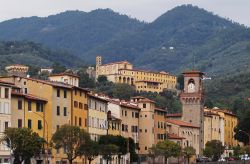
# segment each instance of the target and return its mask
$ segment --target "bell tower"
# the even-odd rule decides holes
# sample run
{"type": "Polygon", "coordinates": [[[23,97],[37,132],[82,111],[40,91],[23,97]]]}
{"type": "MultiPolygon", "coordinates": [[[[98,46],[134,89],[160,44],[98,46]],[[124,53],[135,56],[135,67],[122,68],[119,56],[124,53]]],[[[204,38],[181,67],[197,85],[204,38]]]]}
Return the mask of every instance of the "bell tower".
{"type": "Polygon", "coordinates": [[[97,79],[100,73],[100,67],[102,64],[102,57],[100,56],[96,56],[96,79],[97,79]]]}
{"type": "Polygon", "coordinates": [[[180,98],[183,108],[182,120],[186,122],[190,123],[196,126],[200,127],[200,129],[199,136],[196,137],[199,139],[199,154],[202,154],[203,147],[204,143],[203,138],[204,140],[204,96],[202,80],[203,73],[198,71],[188,71],[190,72],[185,72],[183,73],[184,77],[184,90],[180,93],[180,98]]]}

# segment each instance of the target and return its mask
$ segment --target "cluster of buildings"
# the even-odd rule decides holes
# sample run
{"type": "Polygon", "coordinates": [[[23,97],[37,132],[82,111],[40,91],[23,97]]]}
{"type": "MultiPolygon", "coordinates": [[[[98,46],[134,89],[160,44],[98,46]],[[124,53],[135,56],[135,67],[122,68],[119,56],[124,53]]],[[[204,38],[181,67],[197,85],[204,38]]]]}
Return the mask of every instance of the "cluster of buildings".
{"type": "Polygon", "coordinates": [[[163,71],[159,72],[148,71],[142,70],[134,69],[132,64],[127,61],[116,62],[112,63],[102,64],[102,57],[97,55],[96,60],[96,77],[102,75],[106,76],[108,80],[113,82],[116,83],[124,83],[135,86],[135,89],[140,92],[142,91],[149,92],[157,92],[157,93],[161,92],[165,89],[175,89],[177,81],[177,80],[176,76],[170,74],[163,71]]]}
{"type": "MultiPolygon", "coordinates": [[[[99,95],[87,89],[79,87],[79,77],[76,75],[65,73],[50,75],[48,80],[41,80],[27,77],[25,66],[15,65],[6,69],[10,73],[8,76],[0,77],[0,137],[6,128],[11,127],[16,127],[18,128],[27,127],[36,132],[48,142],[59,127],[66,124],[74,125],[86,130],[90,135],[92,140],[97,140],[102,135],[119,135],[132,138],[136,144],[136,151],[141,156],[146,156],[152,146],[160,141],[168,139],[176,142],[183,147],[189,146],[193,146],[196,150],[197,155],[201,154],[206,142],[214,139],[221,140],[225,146],[236,146],[237,144],[233,137],[234,133],[233,130],[237,123],[237,119],[235,115],[226,110],[214,109],[204,109],[204,96],[202,82],[203,73],[196,71],[184,72],[184,89],[179,96],[183,106],[183,112],[180,114],[168,114],[166,110],[157,108],[154,101],[141,96],[133,97],[130,101],[126,101],[110,98],[104,95],[99,95]]],[[[96,75],[107,75],[108,79],[112,81],[134,84],[139,91],[152,91],[159,92],[164,88],[173,89],[176,84],[176,77],[165,73],[157,73],[138,71],[132,69],[132,65],[127,62],[122,62],[105,65],[101,65],[101,61],[99,57],[97,66],[96,75]],[[109,71],[119,71],[108,74],[109,71]],[[141,88],[142,84],[146,86],[141,88]]],[[[67,163],[65,149],[58,149],[46,150],[45,154],[49,155],[50,163],[67,163]]],[[[0,146],[0,162],[10,162],[10,151],[3,142],[0,146]]],[[[122,163],[128,163],[129,159],[129,153],[122,158],[122,163]]],[[[83,158],[75,159],[74,163],[81,163],[87,160],[83,158]]],[[[102,163],[103,159],[100,155],[94,162],[97,163],[102,163]]],[[[34,160],[41,161],[45,159],[44,155],[34,160]]],[[[118,159],[116,156],[112,162],[116,164],[118,159]]]]}

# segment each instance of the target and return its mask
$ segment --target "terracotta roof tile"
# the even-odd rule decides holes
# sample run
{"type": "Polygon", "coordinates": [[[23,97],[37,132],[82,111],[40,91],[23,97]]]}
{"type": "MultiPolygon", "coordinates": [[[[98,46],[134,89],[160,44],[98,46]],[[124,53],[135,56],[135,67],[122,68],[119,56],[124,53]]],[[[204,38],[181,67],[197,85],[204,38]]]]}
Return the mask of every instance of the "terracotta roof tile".
{"type": "Polygon", "coordinates": [[[167,114],[166,117],[182,117],[182,113],[175,113],[173,114],[167,114]]]}
{"type": "Polygon", "coordinates": [[[166,122],[177,125],[184,127],[199,128],[199,127],[194,125],[190,123],[185,122],[180,120],[177,120],[167,119],[166,122]]]}
{"type": "Polygon", "coordinates": [[[21,96],[31,100],[34,100],[47,102],[48,100],[34,95],[28,94],[19,93],[15,92],[10,93],[13,95],[11,96],[21,96]]]}
{"type": "Polygon", "coordinates": [[[179,140],[186,139],[183,137],[181,137],[176,134],[172,133],[173,134],[169,133],[167,135],[168,140],[169,139],[175,139],[179,140]]]}

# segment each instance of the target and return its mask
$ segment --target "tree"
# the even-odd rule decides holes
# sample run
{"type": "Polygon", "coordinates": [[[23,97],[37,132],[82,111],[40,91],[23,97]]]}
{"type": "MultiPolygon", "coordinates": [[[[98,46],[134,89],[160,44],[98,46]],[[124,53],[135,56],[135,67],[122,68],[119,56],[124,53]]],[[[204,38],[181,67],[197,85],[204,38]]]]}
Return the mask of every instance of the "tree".
{"type": "Polygon", "coordinates": [[[249,143],[249,138],[247,134],[246,133],[250,134],[250,110],[246,110],[242,111],[239,115],[239,122],[235,129],[234,128],[235,134],[234,138],[241,142],[243,142],[245,145],[249,143]]]}
{"type": "Polygon", "coordinates": [[[76,158],[82,155],[81,149],[84,145],[90,141],[90,137],[88,133],[76,126],[66,125],[62,125],[54,134],[51,140],[54,147],[54,148],[58,149],[63,147],[64,148],[66,152],[67,158],[70,164],[72,164],[72,161],[76,158]]]}
{"type": "Polygon", "coordinates": [[[116,145],[112,144],[103,144],[105,145],[100,145],[100,150],[101,154],[106,161],[107,159],[107,164],[108,164],[111,159],[112,159],[112,155],[114,155],[118,153],[119,149],[116,145]]]}
{"type": "Polygon", "coordinates": [[[80,151],[88,160],[89,162],[89,164],[91,164],[91,163],[99,154],[99,150],[100,148],[97,142],[95,141],[89,140],[91,141],[89,141],[85,144],[81,146],[80,151]]]}
{"type": "Polygon", "coordinates": [[[148,153],[149,157],[151,157],[153,160],[153,164],[155,164],[155,158],[160,155],[160,152],[158,148],[154,145],[150,148],[149,149],[149,155],[148,153]]]}
{"type": "Polygon", "coordinates": [[[225,147],[223,146],[221,141],[217,140],[210,140],[212,141],[208,141],[205,146],[204,153],[204,155],[213,159],[213,161],[217,161],[221,156],[221,154],[223,154],[225,147]]]}
{"type": "Polygon", "coordinates": [[[177,79],[177,89],[182,90],[184,89],[184,75],[182,74],[178,76],[177,79]]]}
{"type": "Polygon", "coordinates": [[[190,158],[194,155],[196,154],[196,150],[191,146],[188,146],[184,148],[183,151],[184,157],[186,157],[188,161],[188,164],[189,164],[190,158]]]}
{"type": "Polygon", "coordinates": [[[113,88],[112,87],[113,97],[114,97],[118,98],[122,100],[130,100],[130,98],[134,95],[136,91],[135,92],[135,87],[132,86],[128,84],[117,83],[119,84],[115,84],[113,88]]]}
{"type": "Polygon", "coordinates": [[[62,65],[59,63],[55,63],[52,65],[53,71],[52,73],[55,74],[62,73],[66,71],[66,67],[62,65]]]}
{"type": "Polygon", "coordinates": [[[118,150],[117,149],[118,159],[118,163],[120,163],[121,156],[127,154],[128,150],[127,143],[128,145],[128,139],[125,138],[121,136],[108,135],[105,135],[101,136],[99,140],[99,144],[105,144],[103,145],[111,144],[117,146],[118,150]]]}
{"type": "Polygon", "coordinates": [[[158,149],[160,155],[164,156],[165,158],[165,164],[169,163],[168,162],[168,158],[171,157],[177,157],[179,156],[181,152],[181,148],[178,144],[174,142],[169,140],[164,140],[166,141],[161,141],[156,144],[156,148],[158,149]]]}
{"type": "Polygon", "coordinates": [[[7,143],[7,147],[8,147],[12,150],[14,158],[14,164],[20,164],[24,161],[28,161],[33,157],[40,154],[41,150],[42,150],[42,146],[45,141],[43,138],[39,137],[39,135],[31,130],[32,129],[24,128],[9,128],[5,130],[3,138],[2,137],[1,141],[7,143]]]}
{"type": "Polygon", "coordinates": [[[99,83],[104,83],[108,82],[107,76],[103,75],[99,75],[101,76],[98,76],[97,81],[99,83]]]}
{"type": "Polygon", "coordinates": [[[245,153],[244,151],[244,147],[236,146],[235,146],[231,149],[233,149],[234,155],[235,158],[239,158],[239,156],[245,153]]]}
{"type": "Polygon", "coordinates": [[[77,72],[79,73],[77,73],[80,78],[79,81],[79,86],[85,88],[94,88],[96,86],[95,81],[94,79],[90,78],[88,74],[87,75],[86,70],[82,69],[77,72]]]}

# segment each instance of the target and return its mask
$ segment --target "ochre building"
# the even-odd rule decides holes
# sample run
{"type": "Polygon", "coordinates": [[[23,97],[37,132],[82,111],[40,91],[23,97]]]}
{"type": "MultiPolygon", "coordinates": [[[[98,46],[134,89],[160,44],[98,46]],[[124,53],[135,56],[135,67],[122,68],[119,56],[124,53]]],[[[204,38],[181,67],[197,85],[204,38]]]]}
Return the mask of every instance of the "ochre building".
{"type": "Polygon", "coordinates": [[[170,74],[163,71],[159,72],[148,71],[142,70],[133,69],[133,65],[127,61],[115,62],[114,63],[102,64],[102,59],[99,55],[96,58],[96,78],[98,78],[98,76],[103,75],[107,76],[108,80],[113,82],[116,83],[124,83],[135,86],[135,87],[137,91],[156,92],[158,93],[163,91],[163,89],[175,89],[177,78],[174,76],[170,74]]]}

